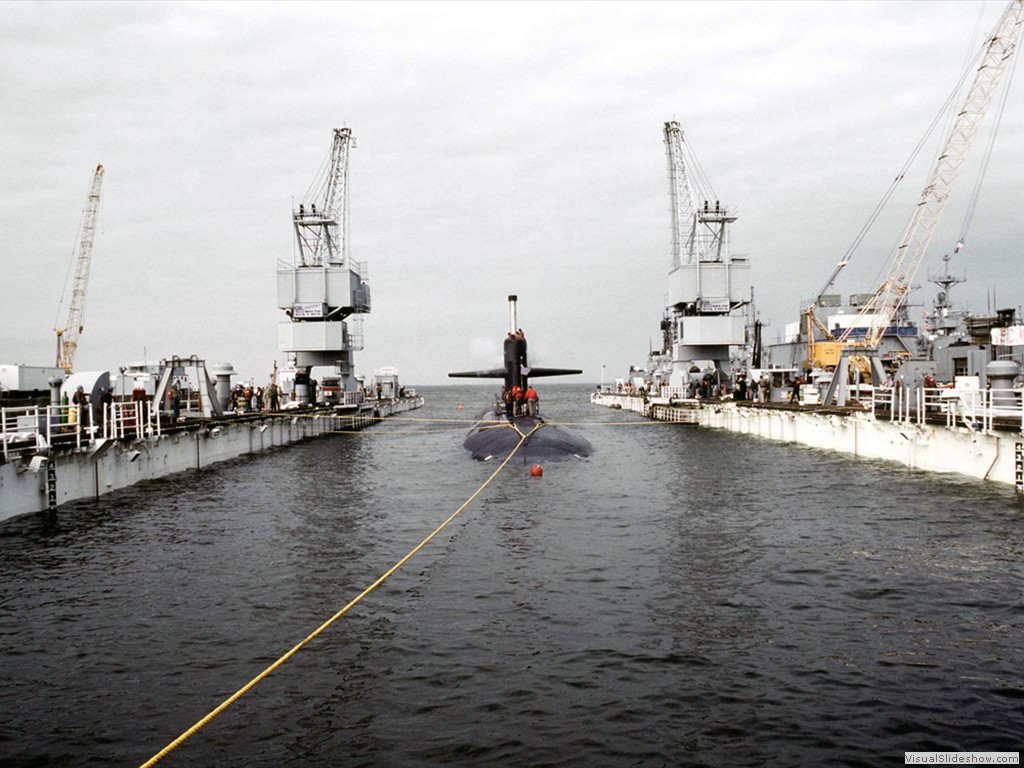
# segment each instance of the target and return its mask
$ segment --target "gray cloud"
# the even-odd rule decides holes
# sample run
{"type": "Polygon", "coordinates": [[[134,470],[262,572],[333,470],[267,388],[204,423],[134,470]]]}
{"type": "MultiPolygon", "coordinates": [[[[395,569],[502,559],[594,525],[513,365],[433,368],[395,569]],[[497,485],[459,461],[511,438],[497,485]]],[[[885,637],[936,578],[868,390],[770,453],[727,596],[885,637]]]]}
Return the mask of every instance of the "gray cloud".
{"type": "MultiPolygon", "coordinates": [[[[679,118],[718,194],[741,214],[733,230],[733,251],[750,255],[760,311],[777,328],[796,317],[800,301],[818,290],[940,106],[980,39],[970,37],[981,7],[983,31],[992,26],[1003,3],[631,3],[9,4],[2,29],[0,143],[4,302],[0,320],[0,361],[51,363],[54,320],[92,167],[100,161],[108,168],[78,368],[113,368],[129,360],[195,353],[264,381],[277,355],[275,267],[292,256],[290,205],[309,185],[330,145],[331,128],[348,124],[358,138],[351,169],[351,241],[355,258],[368,262],[374,301],[357,370],[396,364],[407,384],[441,382],[446,371],[493,363],[484,340],[504,333],[506,294],[517,292],[535,363],[583,367],[589,381],[641,362],[661,316],[669,248],[667,183],[660,124],[679,118]]],[[[983,312],[988,288],[997,284],[1001,304],[1020,302],[1018,175],[1024,142],[1019,81],[1012,91],[965,258],[969,281],[960,294],[983,312]]],[[[839,286],[844,294],[868,290],[909,215],[928,171],[929,154],[911,173],[839,286]]],[[[932,245],[926,271],[954,244],[974,177],[966,171],[932,245]]],[[[932,290],[920,290],[914,300],[930,303],[932,290]]]]}

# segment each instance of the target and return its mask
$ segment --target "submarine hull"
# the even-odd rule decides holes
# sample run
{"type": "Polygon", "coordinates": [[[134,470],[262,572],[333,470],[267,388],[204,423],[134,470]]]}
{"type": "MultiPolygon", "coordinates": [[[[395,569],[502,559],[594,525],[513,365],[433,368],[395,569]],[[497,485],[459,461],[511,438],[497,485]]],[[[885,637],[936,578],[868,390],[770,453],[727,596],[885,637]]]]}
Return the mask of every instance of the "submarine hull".
{"type": "Polygon", "coordinates": [[[476,425],[471,429],[464,442],[464,447],[471,452],[473,458],[481,461],[504,460],[516,447],[524,435],[530,435],[516,454],[516,460],[521,459],[525,463],[541,460],[555,460],[587,457],[593,453],[593,447],[586,439],[562,427],[545,422],[543,418],[534,416],[516,416],[509,420],[493,409],[481,415],[476,425]]]}

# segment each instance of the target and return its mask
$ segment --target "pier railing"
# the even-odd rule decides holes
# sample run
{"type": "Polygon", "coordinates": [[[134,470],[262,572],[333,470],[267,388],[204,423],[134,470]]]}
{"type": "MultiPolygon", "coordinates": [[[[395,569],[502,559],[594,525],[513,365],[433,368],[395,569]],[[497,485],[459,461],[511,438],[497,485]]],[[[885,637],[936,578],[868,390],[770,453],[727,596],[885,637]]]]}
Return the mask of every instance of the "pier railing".
{"type": "Polygon", "coordinates": [[[43,434],[39,428],[41,418],[40,407],[26,407],[4,408],[0,411],[0,439],[2,439],[3,457],[5,462],[25,452],[34,452],[45,450],[46,444],[41,439],[43,434]]]}
{"type": "Polygon", "coordinates": [[[20,456],[45,452],[55,444],[79,448],[93,439],[95,429],[91,423],[89,405],[51,405],[16,407],[0,409],[0,439],[2,443],[2,454],[5,462],[20,456]]]}
{"type": "MultiPolygon", "coordinates": [[[[995,429],[1006,430],[1018,430],[1024,436],[1024,409],[1020,390],[989,390],[934,387],[930,388],[918,387],[910,389],[880,387],[864,394],[860,402],[868,404],[874,418],[909,424],[944,424],[948,429],[964,428],[974,431],[991,432],[995,429]]],[[[625,392],[598,391],[591,394],[591,403],[642,413],[658,420],[689,420],[693,414],[678,415],[679,408],[664,407],[698,402],[691,399],[684,399],[682,392],[673,388],[661,389],[662,397],[646,400],[638,395],[625,392]]]]}
{"type": "Polygon", "coordinates": [[[655,420],[676,423],[695,424],[699,424],[699,412],[693,408],[681,408],[659,405],[652,406],[650,414],[655,420]]]}
{"type": "Polygon", "coordinates": [[[365,401],[364,393],[357,391],[346,391],[341,394],[338,404],[348,406],[360,404],[365,401]]]}
{"type": "Polygon", "coordinates": [[[1013,391],[919,387],[909,391],[897,388],[877,388],[871,396],[871,412],[877,418],[887,418],[892,421],[921,425],[942,417],[947,428],[964,427],[976,431],[991,432],[997,424],[1018,427],[1024,435],[1024,411],[1019,394],[1013,391]]]}
{"type": "Polygon", "coordinates": [[[121,439],[162,434],[164,424],[160,412],[149,402],[108,403],[101,409],[99,423],[93,423],[93,408],[89,405],[59,405],[0,408],[0,441],[2,445],[2,455],[5,462],[25,455],[47,452],[51,447],[80,449],[89,446],[99,439],[121,439]]]}
{"type": "Polygon", "coordinates": [[[132,401],[134,402],[113,402],[108,404],[104,414],[102,435],[104,439],[120,439],[145,436],[161,435],[163,424],[159,409],[154,409],[151,402],[132,401]]]}

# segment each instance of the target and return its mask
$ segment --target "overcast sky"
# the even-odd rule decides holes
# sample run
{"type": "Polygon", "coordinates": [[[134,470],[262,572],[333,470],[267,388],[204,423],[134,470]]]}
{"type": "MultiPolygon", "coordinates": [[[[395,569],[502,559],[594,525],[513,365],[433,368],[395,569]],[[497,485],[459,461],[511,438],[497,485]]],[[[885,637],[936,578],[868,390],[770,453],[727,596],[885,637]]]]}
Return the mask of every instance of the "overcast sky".
{"type": "MultiPolygon", "coordinates": [[[[265,382],[278,353],[277,260],[293,260],[291,206],[306,191],[329,150],[334,127],[349,126],[357,139],[350,170],[351,247],[356,260],[368,262],[373,301],[356,372],[397,365],[406,385],[445,383],[447,371],[499,365],[508,293],[516,293],[534,364],[584,368],[580,383],[612,378],[645,358],[665,305],[670,238],[663,122],[677,118],[721,201],[740,213],[732,234],[733,252],[750,256],[758,310],[776,333],[818,291],[928,126],[1004,6],[1004,2],[377,3],[5,3],[0,12],[0,275],[0,363],[53,364],[59,305],[93,168],[99,162],[106,171],[77,370],[114,369],[128,361],[194,354],[265,382]]],[[[1024,156],[1024,76],[1013,84],[966,251],[953,264],[970,281],[957,292],[978,313],[995,287],[1001,307],[1023,302],[1021,183],[1024,156]]],[[[871,290],[920,193],[934,155],[934,144],[912,171],[836,288],[841,294],[871,290]]],[[[936,290],[926,279],[956,242],[977,173],[973,163],[960,179],[919,279],[915,302],[930,305],[936,290]]],[[[987,133],[978,140],[972,160],[982,157],[987,133]]]]}

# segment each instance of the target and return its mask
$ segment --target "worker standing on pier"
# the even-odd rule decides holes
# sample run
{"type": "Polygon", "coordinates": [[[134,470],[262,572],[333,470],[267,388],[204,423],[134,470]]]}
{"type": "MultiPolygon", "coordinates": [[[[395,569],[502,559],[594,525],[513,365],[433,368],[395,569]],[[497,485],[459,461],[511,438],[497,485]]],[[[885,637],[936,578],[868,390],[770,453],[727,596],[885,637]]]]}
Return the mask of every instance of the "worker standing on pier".
{"type": "Polygon", "coordinates": [[[171,418],[171,424],[176,424],[179,418],[181,399],[181,392],[178,385],[174,384],[168,394],[168,398],[170,401],[172,413],[171,418]]]}

